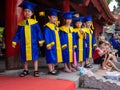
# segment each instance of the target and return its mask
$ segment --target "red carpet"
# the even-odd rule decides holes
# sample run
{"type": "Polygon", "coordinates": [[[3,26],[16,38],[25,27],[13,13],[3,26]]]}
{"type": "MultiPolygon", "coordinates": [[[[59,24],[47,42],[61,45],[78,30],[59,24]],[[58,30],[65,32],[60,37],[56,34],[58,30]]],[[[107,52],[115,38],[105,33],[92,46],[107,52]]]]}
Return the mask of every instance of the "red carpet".
{"type": "Polygon", "coordinates": [[[4,76],[0,76],[0,90],[76,90],[76,87],[74,82],[65,80],[58,80],[54,79],[42,78],[26,77],[23,78],[21,77],[4,76]]]}

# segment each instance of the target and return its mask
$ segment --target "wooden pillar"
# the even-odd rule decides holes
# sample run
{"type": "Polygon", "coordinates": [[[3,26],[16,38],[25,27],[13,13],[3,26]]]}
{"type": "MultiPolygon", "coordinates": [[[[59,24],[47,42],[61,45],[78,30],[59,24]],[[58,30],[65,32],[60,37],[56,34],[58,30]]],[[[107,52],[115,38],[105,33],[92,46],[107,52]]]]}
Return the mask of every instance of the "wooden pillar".
{"type": "Polygon", "coordinates": [[[99,33],[102,32],[103,32],[103,26],[99,24],[96,22],[94,22],[94,29],[95,27],[94,31],[95,37],[96,39],[98,35],[99,37],[99,33]]]}
{"type": "Polygon", "coordinates": [[[70,11],[70,4],[69,0],[62,0],[62,11],[65,12],[70,11]]]}
{"type": "MultiPolygon", "coordinates": [[[[62,10],[60,11],[65,12],[69,12],[70,10],[70,4],[69,0],[60,0],[62,1],[62,5],[60,6],[62,6],[62,10]]],[[[60,22],[62,22],[61,25],[64,25],[65,23],[63,17],[60,22]]]]}
{"type": "Polygon", "coordinates": [[[15,49],[13,48],[12,47],[12,41],[17,29],[18,22],[23,18],[22,13],[23,13],[21,8],[18,7],[18,5],[24,0],[6,0],[5,13],[5,20],[6,18],[5,23],[5,33],[6,41],[5,39],[6,43],[6,54],[7,58],[6,63],[6,68],[9,69],[17,68],[18,65],[17,60],[18,62],[19,50],[20,52],[19,47],[19,43],[15,49]]]}

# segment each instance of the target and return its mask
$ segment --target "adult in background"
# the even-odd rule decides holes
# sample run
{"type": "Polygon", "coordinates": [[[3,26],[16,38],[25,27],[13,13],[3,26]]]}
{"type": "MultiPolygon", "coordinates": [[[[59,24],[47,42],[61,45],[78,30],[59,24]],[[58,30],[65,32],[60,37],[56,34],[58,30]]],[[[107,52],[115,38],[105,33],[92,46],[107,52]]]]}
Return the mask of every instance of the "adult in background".
{"type": "Polygon", "coordinates": [[[112,44],[113,48],[118,50],[117,55],[118,53],[119,58],[120,56],[120,45],[119,41],[118,34],[116,31],[114,34],[112,34],[111,38],[109,40],[110,43],[112,44]]]}

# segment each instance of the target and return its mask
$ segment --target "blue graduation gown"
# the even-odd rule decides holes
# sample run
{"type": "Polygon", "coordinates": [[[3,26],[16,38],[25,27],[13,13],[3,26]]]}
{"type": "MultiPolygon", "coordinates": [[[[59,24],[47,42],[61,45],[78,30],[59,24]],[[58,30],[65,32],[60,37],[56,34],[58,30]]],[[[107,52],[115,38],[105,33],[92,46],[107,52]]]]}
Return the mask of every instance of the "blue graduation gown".
{"type": "Polygon", "coordinates": [[[28,19],[27,21],[25,20],[21,21],[18,26],[18,29],[14,38],[12,42],[12,44],[16,45],[19,40],[20,40],[20,44],[21,56],[21,60],[22,62],[34,60],[38,60],[39,57],[38,56],[39,44],[43,44],[44,42],[42,35],[41,30],[37,21],[32,19],[28,19]]]}
{"type": "Polygon", "coordinates": [[[94,48],[96,45],[96,41],[92,30],[88,28],[84,28],[82,29],[86,32],[86,36],[87,50],[87,54],[86,52],[87,56],[85,57],[89,58],[92,58],[93,56],[94,48]]]}
{"type": "Polygon", "coordinates": [[[47,64],[54,64],[62,62],[62,55],[61,46],[59,34],[59,28],[55,26],[57,25],[51,23],[47,23],[44,28],[44,37],[46,46],[46,60],[47,64]],[[48,47],[52,47],[52,49],[50,50],[47,49],[48,47]]]}
{"type": "Polygon", "coordinates": [[[80,31],[80,28],[74,28],[75,42],[76,40],[77,47],[75,51],[76,51],[76,54],[78,62],[86,61],[86,49],[87,51],[86,46],[86,34],[84,33],[85,34],[80,33],[79,29],[80,31]]]}
{"type": "Polygon", "coordinates": [[[64,49],[62,49],[63,63],[67,63],[71,62],[69,63],[73,62],[73,56],[74,48],[78,47],[76,45],[74,36],[73,31],[73,27],[67,28],[69,27],[63,26],[61,26],[60,29],[60,37],[62,48],[67,47],[64,49]]]}

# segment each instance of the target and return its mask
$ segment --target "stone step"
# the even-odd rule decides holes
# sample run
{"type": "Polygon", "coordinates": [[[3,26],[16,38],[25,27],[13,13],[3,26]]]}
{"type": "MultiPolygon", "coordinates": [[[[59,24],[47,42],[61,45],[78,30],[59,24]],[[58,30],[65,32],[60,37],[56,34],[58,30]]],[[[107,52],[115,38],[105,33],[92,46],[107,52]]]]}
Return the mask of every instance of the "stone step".
{"type": "MultiPolygon", "coordinates": [[[[52,75],[48,75],[47,72],[48,74],[48,68],[46,63],[45,58],[40,58],[39,61],[39,65],[40,77],[45,78],[52,78],[57,79],[70,80],[75,82],[76,84],[77,89],[79,86],[79,77],[80,79],[79,71],[70,73],[67,73],[63,71],[64,64],[60,63],[62,64],[58,64],[57,69],[61,70],[59,71],[61,72],[57,75],[56,76],[52,75]]],[[[15,76],[19,76],[19,74],[24,70],[22,69],[19,69],[15,70],[5,70],[5,71],[0,73],[0,75],[15,76]]],[[[33,74],[33,62],[30,62],[29,65],[30,70],[30,74],[29,76],[30,78],[33,74]]],[[[89,69],[92,70],[94,72],[96,72],[99,68],[100,70],[100,65],[97,65],[93,64],[93,68],[89,69]]],[[[1,64],[3,68],[4,67],[5,69],[5,65],[2,64],[1,64]]],[[[5,62],[3,63],[5,64],[5,62]]]]}
{"type": "Polygon", "coordinates": [[[76,90],[98,90],[100,89],[96,89],[84,88],[79,88],[76,90]]]}
{"type": "Polygon", "coordinates": [[[102,78],[97,75],[93,76],[87,75],[83,75],[85,76],[81,76],[80,79],[80,87],[85,88],[91,88],[91,89],[95,88],[99,90],[120,90],[120,82],[108,79],[102,78]]]}
{"type": "Polygon", "coordinates": [[[118,62],[120,62],[120,57],[117,57],[118,62]]]}
{"type": "MultiPolygon", "coordinates": [[[[39,72],[40,74],[40,78],[49,78],[58,79],[62,80],[60,79],[65,80],[67,80],[74,81],[76,85],[77,89],[79,86],[79,76],[80,78],[79,74],[78,70],[77,72],[69,73],[68,73],[61,71],[60,72],[58,75],[51,75],[47,74],[48,72],[48,70],[43,68],[43,70],[38,70],[41,72],[39,72]]],[[[19,76],[19,75],[22,71],[22,69],[18,70],[7,70],[4,72],[0,73],[0,75],[14,76],[19,76]]],[[[32,77],[33,73],[33,70],[30,70],[30,75],[27,77],[32,77]]]]}
{"type": "MultiPolygon", "coordinates": [[[[75,82],[77,89],[79,86],[79,77],[80,79],[79,71],[75,72],[69,73],[64,72],[62,68],[63,66],[63,64],[59,64],[61,65],[58,65],[58,69],[60,70],[60,73],[57,75],[56,76],[47,74],[48,73],[48,69],[46,65],[43,65],[42,67],[42,64],[40,68],[39,66],[40,76],[40,77],[45,78],[50,78],[59,79],[66,80],[70,80],[75,82]]],[[[19,76],[19,75],[22,71],[22,69],[18,69],[20,70],[6,70],[5,72],[1,73],[0,74],[1,75],[15,76],[19,76]]],[[[93,65],[93,68],[90,69],[93,71],[95,71],[99,69],[99,65],[93,65]]],[[[33,70],[30,70],[30,74],[29,76],[30,78],[33,74],[33,70]]]]}
{"type": "Polygon", "coordinates": [[[88,70],[90,70],[95,73],[96,72],[101,68],[101,66],[97,64],[93,64],[93,67],[88,70]]]}

